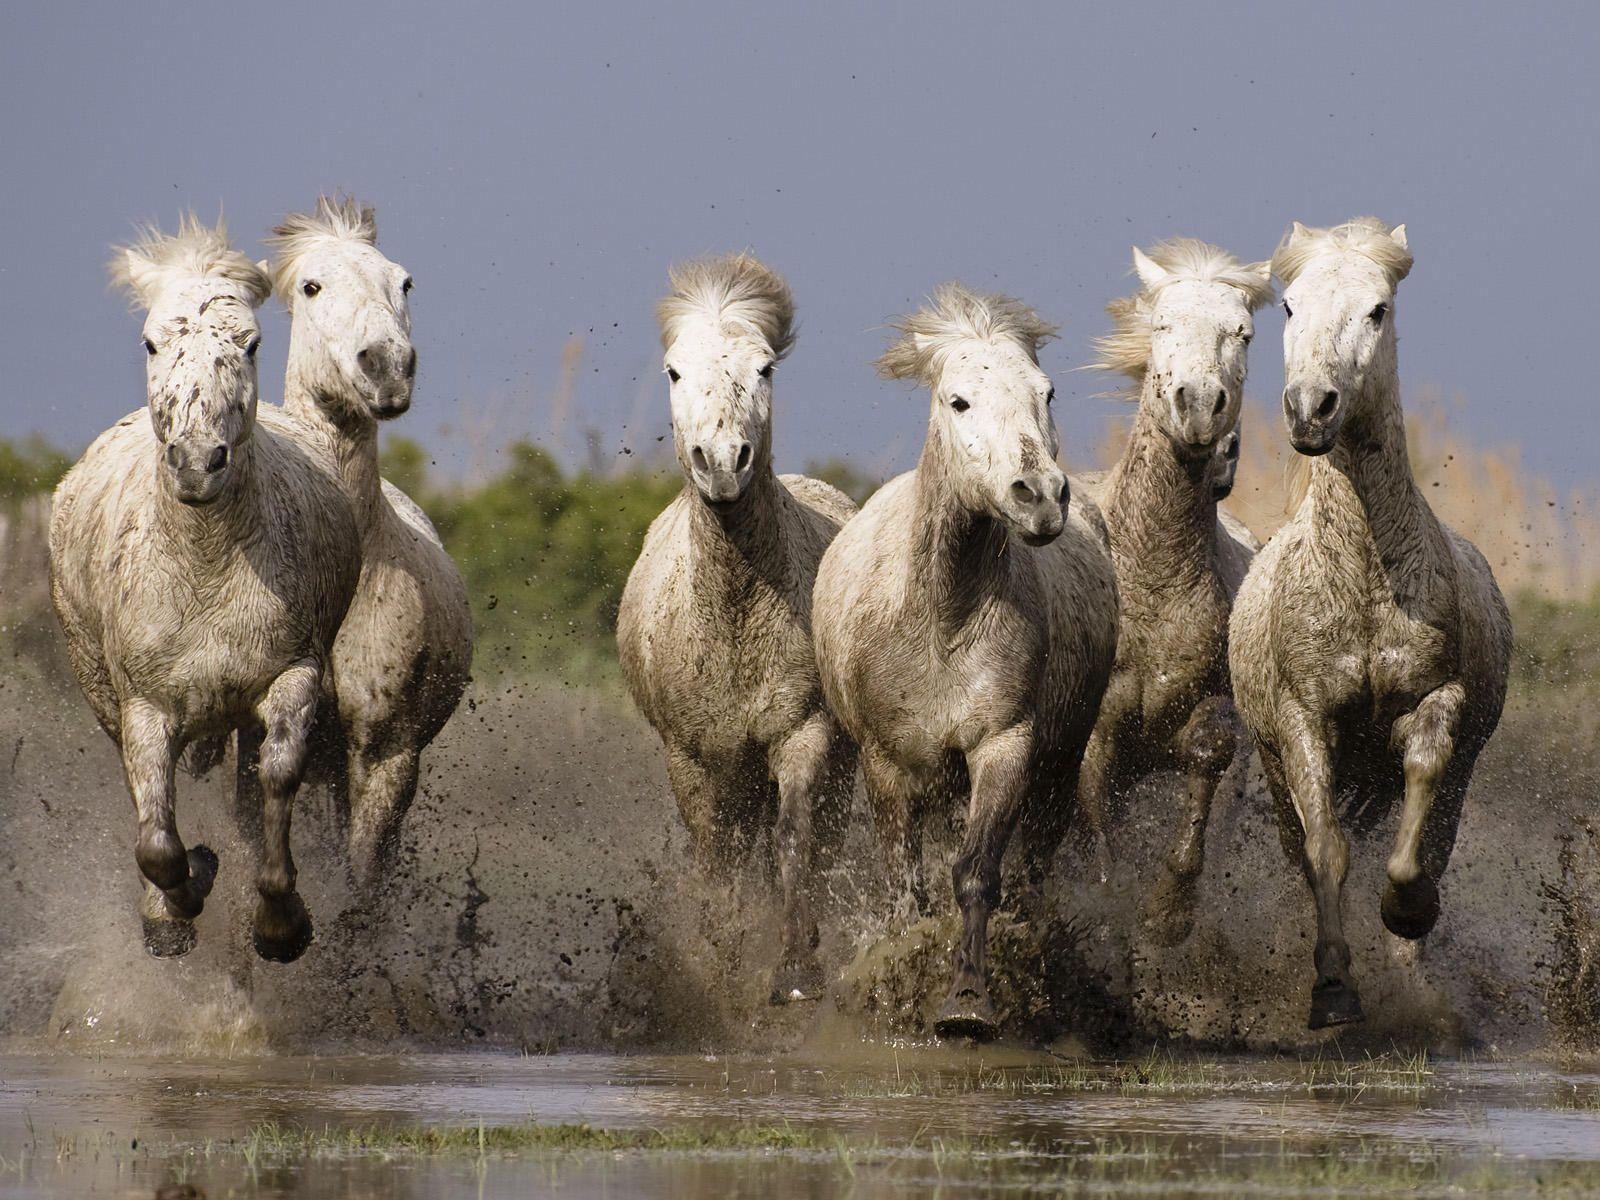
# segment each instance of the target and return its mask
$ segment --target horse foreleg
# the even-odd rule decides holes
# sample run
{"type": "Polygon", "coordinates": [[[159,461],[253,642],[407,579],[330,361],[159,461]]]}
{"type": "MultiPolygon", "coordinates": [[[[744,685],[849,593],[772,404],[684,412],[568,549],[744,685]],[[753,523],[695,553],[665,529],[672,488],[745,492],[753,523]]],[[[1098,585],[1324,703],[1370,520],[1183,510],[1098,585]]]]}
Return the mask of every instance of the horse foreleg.
{"type": "Polygon", "coordinates": [[[828,773],[835,732],[831,717],[817,712],[770,753],[771,770],[778,783],[779,803],[774,839],[782,893],[783,921],[781,959],[773,975],[770,999],[773,1004],[820,997],[824,984],[822,968],[816,953],[820,934],[812,910],[811,884],[814,867],[814,820],[822,786],[828,773]]]}
{"type": "Polygon", "coordinates": [[[309,734],[315,714],[320,682],[320,668],[314,663],[302,661],[276,678],[256,711],[265,732],[261,744],[258,773],[263,797],[263,850],[256,881],[260,898],[254,917],[254,945],[259,956],[270,961],[292,962],[302,954],[312,941],[312,922],[296,889],[296,871],[291,854],[290,835],[293,800],[305,773],[309,734]]]}
{"type": "Polygon", "coordinates": [[[1173,946],[1187,938],[1193,929],[1197,883],[1204,863],[1205,839],[1214,795],[1236,752],[1237,736],[1232,701],[1226,697],[1214,696],[1200,702],[1174,742],[1177,761],[1185,773],[1187,807],[1181,816],[1178,837],[1164,863],[1165,868],[1147,900],[1144,923],[1147,932],[1157,944],[1173,946]]]}
{"type": "Polygon", "coordinates": [[[263,800],[259,780],[260,756],[263,734],[261,730],[253,727],[242,727],[237,731],[235,773],[234,814],[235,825],[248,845],[259,857],[263,850],[263,800]]]}
{"type": "Polygon", "coordinates": [[[987,932],[989,917],[1000,898],[1000,866],[1007,844],[1017,822],[1027,784],[1033,744],[1032,726],[1024,722],[987,738],[966,755],[972,793],[963,845],[952,869],[952,880],[963,923],[956,953],[952,986],[935,1022],[935,1032],[941,1036],[992,1037],[998,1032],[996,1016],[988,991],[987,932]]]}
{"type": "Polygon", "coordinates": [[[1113,855],[1110,834],[1112,793],[1128,724],[1137,706],[1138,694],[1129,683],[1130,676],[1120,674],[1114,676],[1103,698],[1096,723],[1082,758],[1077,784],[1079,845],[1093,857],[1102,883],[1108,882],[1113,855]]]}
{"type": "Polygon", "coordinates": [[[886,878],[897,908],[904,899],[909,910],[905,915],[913,919],[928,915],[929,901],[925,880],[913,791],[905,776],[882,752],[873,747],[864,747],[861,756],[864,780],[875,833],[884,857],[886,878]]]}
{"type": "Polygon", "coordinates": [[[667,766],[669,779],[682,820],[689,834],[692,857],[698,870],[708,878],[725,881],[733,877],[738,859],[733,833],[719,818],[722,811],[718,804],[717,788],[709,773],[697,759],[686,751],[669,745],[667,749],[667,766]]]}
{"type": "Polygon", "coordinates": [[[216,876],[217,856],[202,844],[186,850],[175,827],[175,770],[179,749],[176,725],[167,715],[148,702],[136,700],[126,703],[121,711],[120,742],[127,782],[136,807],[138,830],[135,857],[147,885],[141,905],[144,941],[151,954],[162,957],[183,955],[195,945],[196,935],[192,922],[199,915],[216,876]]]}
{"type": "Polygon", "coordinates": [[[363,899],[370,899],[379,882],[391,872],[399,847],[402,822],[415,797],[419,777],[420,747],[407,745],[370,762],[359,750],[351,755],[349,771],[349,822],[348,841],[351,877],[355,887],[363,899]]]}
{"type": "Polygon", "coordinates": [[[1317,1029],[1362,1019],[1359,996],[1350,971],[1351,954],[1342,929],[1342,887],[1348,871],[1348,842],[1334,812],[1334,786],[1330,749],[1322,733],[1302,716],[1283,743],[1282,762],[1290,796],[1303,833],[1302,864],[1316,904],[1317,934],[1315,949],[1316,980],[1313,986],[1308,1026],[1317,1029]]]}
{"type": "Polygon", "coordinates": [[[1382,921],[1393,934],[1408,939],[1422,938],[1431,930],[1439,914],[1438,880],[1450,853],[1466,782],[1462,777],[1458,786],[1442,787],[1451,764],[1466,689],[1456,681],[1428,693],[1414,709],[1394,722],[1393,742],[1403,753],[1405,791],[1399,830],[1387,867],[1388,880],[1381,904],[1382,921]],[[1444,833],[1443,855],[1434,850],[1434,863],[1424,862],[1424,839],[1437,843],[1444,833]],[[1436,802],[1443,800],[1445,809],[1434,822],[1436,802]]]}

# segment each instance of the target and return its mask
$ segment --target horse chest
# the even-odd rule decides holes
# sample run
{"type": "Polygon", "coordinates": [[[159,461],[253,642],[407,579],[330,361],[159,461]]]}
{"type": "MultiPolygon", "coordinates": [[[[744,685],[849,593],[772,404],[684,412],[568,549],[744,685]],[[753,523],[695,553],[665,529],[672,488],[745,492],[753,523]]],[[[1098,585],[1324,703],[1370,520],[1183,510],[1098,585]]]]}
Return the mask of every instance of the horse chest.
{"type": "Polygon", "coordinates": [[[1125,600],[1116,672],[1128,678],[1139,696],[1141,716],[1147,728],[1167,725],[1184,717],[1204,697],[1224,687],[1229,607],[1216,581],[1209,581],[1155,603],[1144,593],[1125,600]]]}

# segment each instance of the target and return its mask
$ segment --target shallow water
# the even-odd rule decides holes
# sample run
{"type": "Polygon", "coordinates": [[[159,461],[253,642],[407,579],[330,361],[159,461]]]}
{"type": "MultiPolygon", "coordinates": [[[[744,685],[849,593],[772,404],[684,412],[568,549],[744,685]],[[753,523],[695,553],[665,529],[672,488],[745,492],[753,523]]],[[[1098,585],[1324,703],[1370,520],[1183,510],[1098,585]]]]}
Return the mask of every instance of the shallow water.
{"type": "Polygon", "coordinates": [[[753,1194],[769,1197],[912,1195],[933,1184],[953,1196],[1049,1189],[1088,1194],[1381,1194],[1397,1186],[1415,1194],[1447,1194],[1450,1187],[1521,1195],[1559,1184],[1560,1194],[1600,1193],[1600,1071],[1522,1062],[1154,1056],[1129,1063],[1094,1063],[1023,1051],[869,1047],[773,1057],[431,1054],[178,1061],[21,1054],[0,1056],[0,1196],[152,1196],[164,1182],[190,1182],[206,1196],[481,1197],[537,1194],[555,1186],[567,1196],[753,1194]],[[322,1149],[292,1154],[250,1149],[252,1132],[267,1124],[316,1130],[380,1126],[476,1127],[581,1123],[602,1129],[712,1130],[778,1126],[816,1135],[790,1150],[646,1150],[426,1155],[322,1149]]]}

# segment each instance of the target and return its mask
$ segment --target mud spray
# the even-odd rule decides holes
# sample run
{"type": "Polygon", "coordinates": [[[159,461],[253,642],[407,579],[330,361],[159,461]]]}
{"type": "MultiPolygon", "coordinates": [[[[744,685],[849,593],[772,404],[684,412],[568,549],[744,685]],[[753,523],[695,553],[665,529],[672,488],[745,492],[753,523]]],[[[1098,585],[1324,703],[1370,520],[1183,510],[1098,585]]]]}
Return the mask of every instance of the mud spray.
{"type": "MultiPolygon", "coordinates": [[[[183,1054],[465,1044],[542,1051],[609,1048],[769,1049],[828,1039],[923,1037],[945,986],[956,920],[948,905],[949,836],[927,847],[943,910],[918,923],[895,922],[859,802],[847,843],[827,877],[823,953],[837,980],[831,1001],[774,1010],[765,1001],[777,938],[776,902],[758,877],[710,887],[691,871],[655,738],[616,693],[552,681],[541,685],[480,681],[429,755],[398,870],[373,908],[354,909],[325,797],[303,792],[293,834],[302,890],[316,922],[317,939],[302,961],[286,967],[258,961],[248,947],[253,861],[230,823],[231,759],[201,781],[180,777],[179,823],[186,840],[216,847],[223,865],[193,952],[181,960],[152,960],[140,944],[132,810],[113,749],[88,716],[70,680],[41,659],[0,679],[0,856],[8,913],[0,928],[0,1032],[22,1044],[183,1054]]],[[[1028,925],[999,913],[991,931],[996,997],[1013,1037],[1112,1051],[1155,1040],[1237,1049],[1308,1046],[1329,1038],[1305,1031],[1313,936],[1312,907],[1297,867],[1285,861],[1254,763],[1240,760],[1219,793],[1193,936],[1169,951],[1140,940],[1137,915],[1177,812],[1174,778],[1142,786],[1122,815],[1118,866],[1106,885],[1068,848],[1057,865],[1056,919],[1028,925]]],[[[1345,910],[1367,1022],[1341,1032],[1344,1043],[1527,1052],[1594,1025],[1600,941],[1600,844],[1577,816],[1588,782],[1549,778],[1536,715],[1513,710],[1481,763],[1444,891],[1443,919],[1420,951],[1386,934],[1377,911],[1392,821],[1354,849],[1345,910]]]]}

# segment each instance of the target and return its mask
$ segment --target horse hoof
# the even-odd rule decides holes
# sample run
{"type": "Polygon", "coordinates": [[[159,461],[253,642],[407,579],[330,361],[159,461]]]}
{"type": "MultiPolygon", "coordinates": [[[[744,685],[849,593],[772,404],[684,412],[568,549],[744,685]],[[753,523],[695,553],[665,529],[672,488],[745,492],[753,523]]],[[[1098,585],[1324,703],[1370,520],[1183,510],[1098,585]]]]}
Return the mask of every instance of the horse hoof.
{"type": "Polygon", "coordinates": [[[253,942],[256,953],[264,960],[281,963],[291,963],[301,957],[313,940],[313,925],[303,902],[296,892],[271,903],[264,899],[258,905],[254,921],[253,942]]]}
{"type": "Polygon", "coordinates": [[[1427,935],[1435,925],[1440,913],[1440,904],[1437,886],[1425,875],[1420,875],[1412,884],[1401,887],[1391,881],[1386,885],[1381,902],[1381,917],[1386,928],[1396,936],[1410,940],[1417,940],[1427,935]]]}
{"type": "Polygon", "coordinates": [[[960,989],[947,998],[934,1024],[934,1032],[938,1037],[948,1039],[963,1038],[975,1041],[992,1041],[999,1033],[997,1018],[988,996],[969,987],[960,989]]]}
{"type": "Polygon", "coordinates": [[[163,920],[144,917],[142,921],[144,945],[149,954],[158,958],[174,958],[183,956],[193,949],[197,942],[197,934],[194,924],[187,920],[167,919],[163,920]]]}
{"type": "Polygon", "coordinates": [[[777,1006],[798,1002],[821,1000],[825,990],[825,978],[820,964],[812,957],[801,961],[782,964],[774,971],[769,999],[770,1004],[777,1006]]]}
{"type": "Polygon", "coordinates": [[[1316,985],[1313,989],[1308,1028],[1317,1030],[1364,1020],[1358,994],[1354,988],[1341,984],[1316,985]]]}

